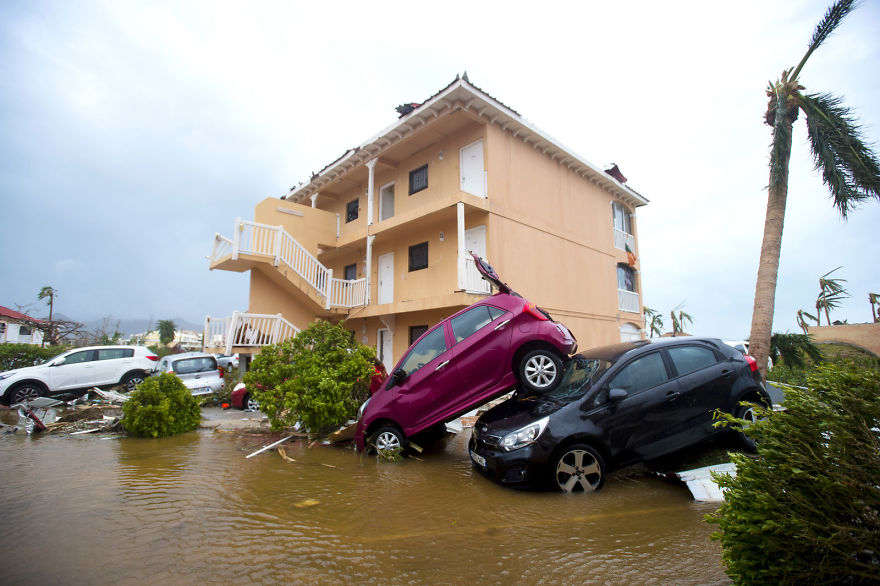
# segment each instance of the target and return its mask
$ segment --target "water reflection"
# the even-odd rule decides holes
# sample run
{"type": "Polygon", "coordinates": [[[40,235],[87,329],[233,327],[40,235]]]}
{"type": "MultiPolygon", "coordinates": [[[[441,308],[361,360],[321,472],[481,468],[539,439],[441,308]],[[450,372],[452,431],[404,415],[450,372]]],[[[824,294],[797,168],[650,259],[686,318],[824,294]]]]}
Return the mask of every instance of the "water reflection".
{"type": "Polygon", "coordinates": [[[0,546],[5,553],[0,578],[6,584],[54,581],[67,584],[168,582],[175,583],[337,583],[341,581],[517,583],[726,583],[717,545],[707,540],[712,528],[702,521],[702,515],[713,509],[694,505],[685,489],[653,479],[611,475],[604,490],[591,496],[511,491],[493,484],[471,470],[464,434],[417,460],[387,465],[346,450],[290,442],[284,447],[293,464],[270,452],[246,461],[245,456],[271,439],[201,431],[159,440],[90,436],[30,438],[17,434],[0,438],[3,521],[0,546]]]}

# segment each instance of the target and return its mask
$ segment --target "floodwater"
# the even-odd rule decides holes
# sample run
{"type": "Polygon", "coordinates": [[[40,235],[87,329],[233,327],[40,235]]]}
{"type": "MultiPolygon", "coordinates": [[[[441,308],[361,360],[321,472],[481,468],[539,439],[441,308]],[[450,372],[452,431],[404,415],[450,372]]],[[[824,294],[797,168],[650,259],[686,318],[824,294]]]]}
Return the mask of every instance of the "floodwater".
{"type": "Polygon", "coordinates": [[[289,463],[272,450],[249,459],[244,457],[275,438],[203,430],[157,440],[107,436],[28,436],[21,432],[0,437],[0,583],[123,584],[281,583],[298,584],[372,583],[579,584],[726,584],[718,544],[708,539],[714,528],[702,518],[715,507],[693,503],[687,488],[642,475],[612,474],[599,494],[579,495],[517,491],[498,486],[473,471],[466,450],[469,429],[415,459],[386,464],[343,448],[308,446],[300,440],[285,443],[289,463]]]}

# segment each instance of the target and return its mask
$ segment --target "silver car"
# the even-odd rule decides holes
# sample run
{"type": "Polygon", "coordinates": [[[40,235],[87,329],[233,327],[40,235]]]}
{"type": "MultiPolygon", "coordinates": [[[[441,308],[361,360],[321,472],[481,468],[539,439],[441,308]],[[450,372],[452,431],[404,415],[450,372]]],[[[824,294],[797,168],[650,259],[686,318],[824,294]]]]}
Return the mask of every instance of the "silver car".
{"type": "Polygon", "coordinates": [[[172,373],[178,376],[194,396],[211,394],[220,390],[223,386],[223,371],[219,368],[216,358],[211,354],[196,352],[189,352],[180,354],[170,355],[160,359],[153,374],[172,373]]]}

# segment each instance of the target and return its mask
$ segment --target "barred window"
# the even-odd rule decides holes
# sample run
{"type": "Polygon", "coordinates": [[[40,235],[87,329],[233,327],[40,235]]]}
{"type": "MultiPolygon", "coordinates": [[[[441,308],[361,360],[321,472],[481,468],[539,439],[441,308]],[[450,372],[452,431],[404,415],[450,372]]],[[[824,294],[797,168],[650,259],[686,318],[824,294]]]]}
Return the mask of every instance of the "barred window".
{"type": "Polygon", "coordinates": [[[414,245],[409,247],[409,270],[410,272],[423,269],[428,268],[428,241],[420,244],[414,245]]]}
{"type": "Polygon", "coordinates": [[[427,164],[414,170],[409,173],[409,194],[411,195],[427,188],[428,186],[428,166],[427,164]]]}
{"type": "Polygon", "coordinates": [[[356,220],[358,217],[358,201],[357,199],[348,203],[346,209],[346,223],[356,220]]]}

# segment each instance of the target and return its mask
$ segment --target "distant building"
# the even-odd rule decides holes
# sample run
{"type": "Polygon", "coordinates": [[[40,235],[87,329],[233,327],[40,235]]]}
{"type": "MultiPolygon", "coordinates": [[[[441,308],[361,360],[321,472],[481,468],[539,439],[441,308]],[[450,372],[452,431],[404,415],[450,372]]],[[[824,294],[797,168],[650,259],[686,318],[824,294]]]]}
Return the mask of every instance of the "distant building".
{"type": "MultiPolygon", "coordinates": [[[[189,351],[197,351],[202,349],[202,332],[198,332],[190,330],[175,330],[175,334],[173,339],[168,345],[168,347],[175,347],[179,345],[182,350],[189,351]]],[[[130,343],[147,346],[160,346],[159,335],[157,331],[150,331],[140,334],[135,334],[130,337],[130,343]]]]}
{"type": "Polygon", "coordinates": [[[11,343],[41,345],[43,342],[43,332],[33,326],[34,322],[39,322],[43,321],[0,305],[0,343],[11,343]]]}

